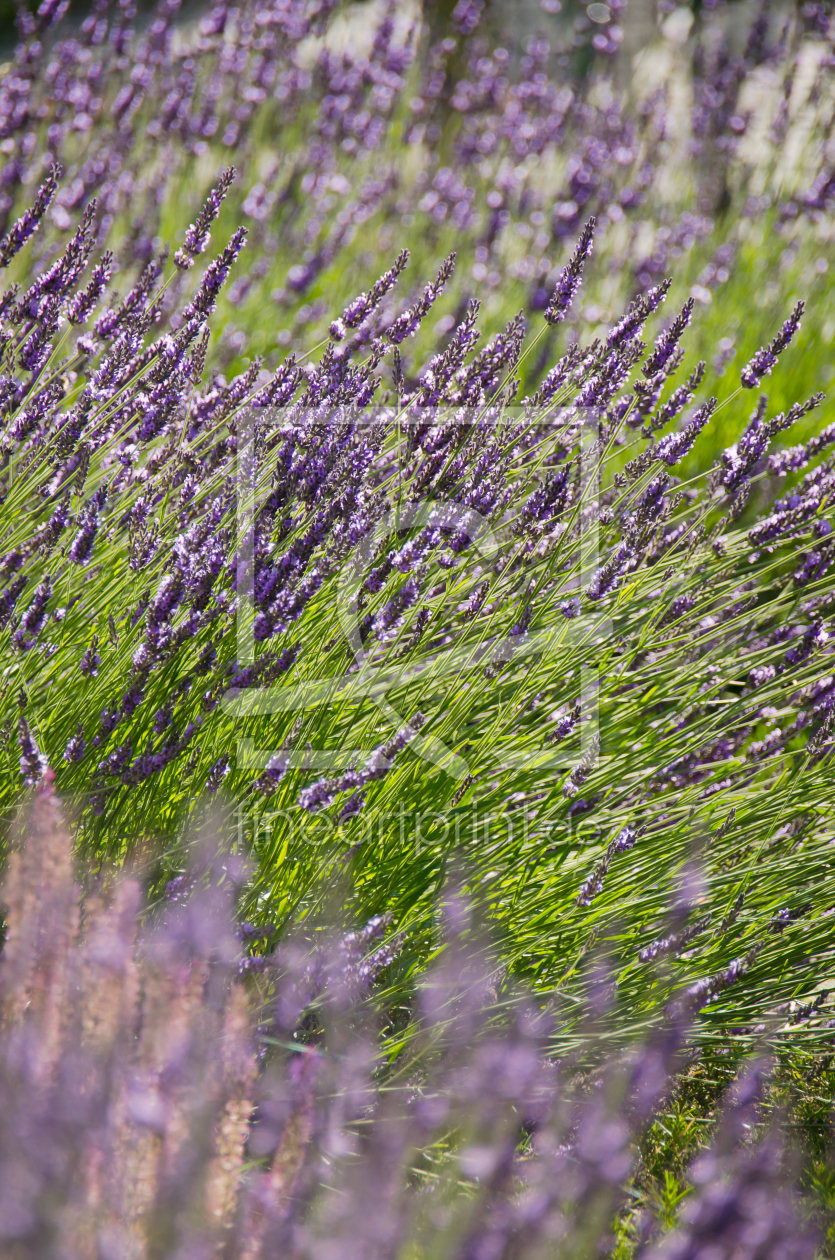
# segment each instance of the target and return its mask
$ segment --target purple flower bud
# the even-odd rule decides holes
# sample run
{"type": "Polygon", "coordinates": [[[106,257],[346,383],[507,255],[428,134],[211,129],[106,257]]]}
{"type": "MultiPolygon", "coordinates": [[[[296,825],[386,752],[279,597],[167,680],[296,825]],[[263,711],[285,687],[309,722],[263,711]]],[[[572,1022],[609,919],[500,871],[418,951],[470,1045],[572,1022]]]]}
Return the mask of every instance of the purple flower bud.
{"type": "Polygon", "coordinates": [[[0,596],[0,628],[5,626],[12,617],[18,599],[27,582],[27,578],[21,575],[12,582],[0,596]]]}
{"type": "Polygon", "coordinates": [[[0,268],[5,268],[38,228],[55,194],[61,173],[61,167],[57,164],[52,166],[48,177],[38,189],[31,207],[27,209],[4,237],[0,238],[0,268]]]}
{"type": "Polygon", "coordinates": [[[86,744],[82,725],[79,723],[76,728],[76,732],[69,741],[65,749],[63,756],[65,761],[71,764],[79,761],[83,758],[86,748],[86,744]]]}
{"type": "Polygon", "coordinates": [[[208,793],[212,794],[216,793],[221,784],[224,777],[228,774],[230,767],[229,758],[226,756],[221,756],[213,765],[209,772],[206,783],[206,789],[208,793]]]}
{"type": "Polygon", "coordinates": [[[395,284],[399,276],[406,266],[409,256],[409,251],[404,249],[398,256],[393,266],[378,279],[368,293],[363,293],[349,303],[341,317],[333,322],[330,327],[330,335],[336,341],[343,340],[348,329],[357,328],[377,307],[383,298],[395,284]]]}
{"type": "Polygon", "coordinates": [[[81,565],[87,561],[93,548],[100,524],[100,510],[106,500],[107,492],[107,486],[102,486],[93,496],[78,518],[78,527],[77,532],[67,552],[68,559],[76,564],[81,565]]]}
{"type": "Polygon", "coordinates": [[[45,757],[41,753],[25,718],[21,717],[18,724],[18,741],[20,749],[20,770],[26,785],[33,786],[42,778],[47,769],[48,764],[45,757]]]}
{"type": "Polygon", "coordinates": [[[219,293],[246,242],[247,230],[240,226],[234,233],[228,244],[219,256],[209,264],[202,278],[198,292],[182,311],[182,323],[204,318],[214,310],[219,293]]]}
{"type": "Polygon", "coordinates": [[[561,272],[544,315],[545,320],[552,325],[564,320],[581,282],[585,262],[593,251],[593,237],[596,219],[592,216],[586,223],[582,230],[571,259],[561,272]]]}
{"type": "Polygon", "coordinates": [[[79,668],[83,675],[90,678],[96,677],[101,663],[101,659],[97,651],[98,637],[94,636],[90,646],[85,652],[82,658],[79,668]]]}
{"type": "Polygon", "coordinates": [[[442,265],[435,280],[426,285],[424,292],[415,305],[400,315],[387,330],[385,336],[392,345],[399,345],[408,336],[414,335],[423,319],[436,301],[453,271],[456,255],[452,252],[442,265]]]}
{"type": "Polygon", "coordinates": [[[101,262],[93,268],[91,279],[83,290],[79,291],[71,300],[67,308],[66,315],[69,322],[75,325],[85,322],[100,299],[110,278],[113,261],[113,254],[108,250],[104,255],[101,262]]]}
{"type": "Polygon", "coordinates": [[[789,345],[800,325],[802,315],[806,304],[801,300],[784,323],[781,331],[767,347],[759,349],[750,362],[741,371],[741,383],[747,388],[754,388],[758,386],[764,375],[770,374],[780,353],[789,345]]]}
{"type": "Polygon", "coordinates": [[[222,203],[235,176],[235,169],[231,166],[222,175],[216,187],[212,189],[198,215],[195,223],[191,224],[186,232],[183,246],[174,254],[174,263],[180,270],[187,270],[193,266],[196,255],[204,252],[208,244],[211,224],[218,216],[222,203]]]}

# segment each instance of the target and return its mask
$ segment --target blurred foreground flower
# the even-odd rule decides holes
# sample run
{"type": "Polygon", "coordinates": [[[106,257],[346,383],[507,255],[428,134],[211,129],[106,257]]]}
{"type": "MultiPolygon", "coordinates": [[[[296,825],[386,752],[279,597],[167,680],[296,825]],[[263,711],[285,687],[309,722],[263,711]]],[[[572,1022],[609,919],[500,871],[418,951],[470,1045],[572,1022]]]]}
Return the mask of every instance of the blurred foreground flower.
{"type": "MultiPolygon", "coordinates": [[[[592,1089],[576,1087],[576,1066],[547,1058],[550,1023],[527,999],[497,997],[495,978],[470,940],[468,906],[455,896],[445,904],[447,945],[421,984],[407,1051],[387,1066],[368,990],[400,947],[384,915],[344,938],[311,945],[289,939],[253,981],[244,981],[240,941],[257,935],[249,923],[234,929],[234,897],[241,872],[230,858],[216,858],[188,875],[189,894],[170,902],[165,918],[139,931],[140,887],[130,878],[82,896],[74,882],[70,839],[48,776],[37,787],[9,858],[4,885],[8,927],[0,972],[0,1255],[11,1257],[235,1257],[342,1257],[366,1260],[403,1255],[470,1258],[601,1255],[611,1250],[610,1232],[635,1164],[635,1144],[671,1085],[684,1027],[670,1027],[598,1069],[592,1089]]],[[[636,1253],[643,1257],[811,1260],[816,1248],[787,1175],[786,1156],[776,1127],[757,1145],[749,1141],[768,1065],[755,1061],[729,1093],[713,1147],[692,1167],[693,1190],[675,1232],[663,1236],[646,1217],[636,1253]]]]}

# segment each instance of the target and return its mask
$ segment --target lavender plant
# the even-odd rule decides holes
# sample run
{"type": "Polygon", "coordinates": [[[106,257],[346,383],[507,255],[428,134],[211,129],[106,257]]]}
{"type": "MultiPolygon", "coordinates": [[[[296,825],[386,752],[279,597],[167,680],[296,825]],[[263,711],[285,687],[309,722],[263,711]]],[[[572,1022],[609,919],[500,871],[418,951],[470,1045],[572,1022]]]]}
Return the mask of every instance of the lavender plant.
{"type": "MultiPolygon", "coordinates": [[[[99,878],[82,895],[74,883],[71,841],[49,778],[31,795],[3,880],[7,935],[0,961],[0,1091],[0,1249],[9,1257],[224,1255],[497,1257],[610,1253],[641,1136],[669,1090],[684,1027],[680,1020],[627,1056],[609,1055],[583,1083],[577,1064],[548,1057],[550,1017],[528,999],[507,991],[473,942],[464,899],[446,898],[446,947],[420,984],[407,1051],[393,1055],[378,1031],[370,989],[397,957],[399,943],[383,918],[339,939],[289,940],[256,971],[249,947],[257,930],[232,916],[240,863],[203,847],[203,862],[170,894],[168,910],[139,927],[140,892],[136,880],[99,878]]],[[[819,1239],[791,1178],[791,1162],[778,1125],[763,1125],[757,1111],[770,1071],[761,1059],[749,1064],[725,1100],[715,1138],[691,1169],[693,1186],[672,1233],[647,1211],[640,1220],[635,1256],[814,1257],[819,1239]]]]}
{"type": "MultiPolygon", "coordinates": [[[[619,301],[667,274],[673,260],[693,256],[688,281],[701,303],[722,302],[724,286],[735,281],[734,255],[748,255],[746,274],[760,262],[804,269],[789,282],[824,294],[806,218],[826,214],[830,172],[820,132],[807,126],[810,110],[827,127],[829,28],[821,15],[755,16],[747,45],[732,49],[721,5],[703,6],[690,47],[681,51],[671,20],[643,65],[639,106],[630,108],[617,86],[618,6],[610,6],[607,34],[589,22],[598,61],[584,84],[567,65],[579,35],[543,15],[543,34],[515,52],[503,46],[472,5],[444,31],[418,11],[380,6],[345,38],[335,5],[297,1],[271,9],[215,6],[197,22],[183,22],[172,2],[138,35],[132,7],[96,10],[80,28],[66,30],[60,9],[49,5],[36,25],[23,21],[17,62],[8,82],[4,208],[9,217],[22,190],[52,158],[66,166],[68,181],[51,212],[63,229],[92,196],[122,270],[149,262],[156,240],[186,227],[180,202],[190,201],[196,217],[212,173],[233,164],[241,170],[240,191],[230,190],[221,219],[231,230],[245,219],[256,253],[221,305],[226,331],[214,355],[218,367],[239,369],[243,355],[275,358],[285,343],[317,344],[333,312],[368,283],[373,254],[388,265],[394,241],[426,242],[417,259],[423,272],[455,247],[462,262],[456,294],[464,305],[475,284],[489,293],[493,331],[520,306],[539,312],[550,300],[563,248],[593,212],[599,219],[598,237],[610,240],[613,278],[595,292],[596,323],[616,318],[619,301]],[[690,116],[679,116],[670,98],[692,91],[690,116]],[[743,214],[736,224],[720,216],[729,199],[743,214]],[[361,230],[364,259],[352,247],[361,230]]],[[[768,307],[758,330],[729,309],[724,339],[746,354],[744,329],[773,336],[774,298],[763,291],[768,307]]],[[[163,297],[163,318],[174,316],[180,284],[163,297]]],[[[204,242],[207,225],[195,218],[193,232],[204,242]]]]}
{"type": "Polygon", "coordinates": [[[348,908],[362,919],[390,912],[421,955],[449,860],[463,854],[474,889],[491,905],[506,963],[538,986],[586,987],[581,960],[594,943],[617,975],[621,1028],[637,1027],[690,994],[702,995],[698,1031],[754,1037],[778,1010],[786,1037],[830,1035],[831,650],[830,441],[814,354],[827,270],[812,266],[828,221],[825,130],[829,28],[801,14],[780,39],[760,21],[743,55],[730,56],[718,13],[701,21],[692,46],[694,101],[687,155],[710,169],[698,201],[680,213],[662,187],[677,162],[660,95],[631,114],[604,60],[585,88],[561,72],[560,51],[536,40],[516,65],[502,47],[485,48],[468,5],[440,43],[386,9],[367,49],[339,47],[329,4],[292,3],[214,10],[181,28],[168,1],[138,33],[130,5],[98,10],[69,34],[51,5],[28,21],[2,90],[4,259],[10,284],[2,299],[2,572],[4,817],[49,765],[73,810],[82,850],[115,858],[141,840],[163,840],[160,884],[181,871],[183,826],[203,791],[226,802],[257,865],[244,897],[251,920],[285,925],[327,902],[336,872],[348,871],[348,908]],[[752,284],[759,236],[769,242],[756,261],[784,260],[780,310],[749,319],[733,355],[715,341],[723,295],[752,284]],[[748,183],[747,104],[780,67],[788,73],[765,154],[748,183]],[[802,118],[821,167],[775,165],[802,118]],[[712,234],[727,200],[744,213],[722,245],[712,234]],[[647,957],[670,940],[664,983],[647,980],[647,957]],[[695,849],[705,876],[697,895],[680,892],[695,849]],[[661,908],[679,897],[681,922],[670,935],[661,908]],[[268,151],[280,115],[281,159],[268,151]],[[813,75],[793,75],[813,47],[813,75]]]}
{"type": "MultiPolygon", "coordinates": [[[[527,901],[544,875],[553,914],[575,901],[593,925],[610,886],[609,863],[641,835],[662,840],[672,878],[695,813],[704,821],[745,801],[747,826],[758,836],[803,833],[805,800],[828,750],[828,707],[817,658],[826,651],[825,597],[814,584],[826,572],[825,463],[751,528],[734,531],[733,522],[771,442],[819,402],[817,396],[769,420],[763,401],[739,442],[700,485],[679,488],[669,472],[691,451],[720,405],[713,396],[686,414],[681,428],[660,437],[654,419],[691,312],[687,304],[648,357],[640,333],[666,297],[666,284],[633,301],[604,342],[568,352],[533,397],[515,405],[512,375],[526,351],[521,319],[474,355],[475,309],[414,386],[393,378],[394,395],[376,404],[400,334],[423,319],[452,273],[453,259],[387,330],[334,343],[304,369],[292,357],[266,380],[251,371],[229,384],[194,391],[205,321],[245,239],[238,231],[201,277],[179,331],[142,340],[153,321],[162,264],[146,268],[132,292],[93,323],[102,344],[68,398],[47,365],[53,329],[74,291],[57,283],[47,299],[37,279],[10,313],[13,340],[38,346],[40,369],[17,355],[9,449],[4,608],[14,663],[6,693],[16,715],[6,746],[24,784],[36,781],[48,761],[80,809],[86,846],[117,852],[121,827],[174,832],[197,794],[221,786],[246,808],[267,795],[275,825],[253,843],[261,867],[248,895],[261,914],[288,913],[294,898],[315,899],[347,849],[365,896],[402,915],[425,913],[425,892],[415,897],[415,872],[429,890],[459,843],[513,891],[517,959],[532,962],[527,901]],[[579,731],[599,728],[567,777],[542,750],[579,698],[579,731]],[[394,794],[419,829],[386,860],[394,794]],[[789,731],[758,739],[758,725],[788,705],[789,731]],[[603,840],[608,856],[593,877],[582,876],[586,850],[603,840]],[[489,838],[459,824],[471,801],[486,819],[489,838]],[[301,743],[313,745],[339,773],[317,774],[301,743]],[[593,666],[606,685],[590,700],[581,678],[593,666]],[[536,853],[540,875],[519,882],[517,863],[536,853]],[[756,639],[739,607],[756,590],[756,639]],[[688,621],[690,669],[681,668],[678,644],[688,621]],[[782,789],[760,802],[753,785],[774,782],[782,789]],[[660,675],[672,692],[648,707],[660,675]],[[250,527],[240,528],[250,487],[254,505],[250,527]],[[746,659],[742,692],[727,690],[746,659]],[[252,747],[268,750],[261,764],[247,764],[252,747]],[[413,880],[396,893],[403,862],[413,880]],[[54,705],[69,680],[73,702],[54,705]],[[590,527],[599,556],[588,566],[590,527]],[[606,841],[613,826],[632,841],[606,841]],[[647,422],[634,437],[638,406],[647,422]]],[[[735,872],[738,832],[716,851],[712,898],[745,896],[750,877],[735,872]]],[[[590,226],[567,269],[574,289],[592,240],[590,226]]],[[[567,930],[582,937],[590,928],[578,913],[567,930]]],[[[750,954],[760,950],[758,917],[752,917],[750,954]]],[[[769,897],[784,897],[779,862],[769,897]]],[[[632,881],[647,859],[634,851],[632,881]]]]}

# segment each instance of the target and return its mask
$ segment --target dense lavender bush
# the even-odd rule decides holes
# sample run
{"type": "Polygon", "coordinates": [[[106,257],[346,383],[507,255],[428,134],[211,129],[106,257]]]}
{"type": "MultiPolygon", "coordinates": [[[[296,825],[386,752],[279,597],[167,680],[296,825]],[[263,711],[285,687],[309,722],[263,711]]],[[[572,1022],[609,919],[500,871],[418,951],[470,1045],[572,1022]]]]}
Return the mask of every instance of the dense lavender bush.
{"type": "MultiPolygon", "coordinates": [[[[445,899],[446,947],[421,982],[405,1051],[386,1060],[368,990],[397,956],[398,942],[381,919],[339,939],[289,939],[251,983],[245,944],[255,929],[232,918],[240,864],[206,850],[163,914],[139,928],[140,889],[134,880],[100,878],[82,897],[73,882],[71,842],[49,779],[32,796],[5,875],[6,943],[0,959],[0,1252],[5,1257],[328,1257],[576,1257],[611,1254],[640,1137],[670,1088],[688,1012],[627,1056],[609,1055],[582,1084],[576,1062],[557,1062],[547,1053],[553,1018],[505,988],[474,943],[463,898],[445,899]]],[[[691,1169],[691,1188],[672,1233],[648,1212],[641,1217],[629,1252],[640,1257],[734,1257],[738,1260],[812,1260],[818,1242],[798,1193],[778,1125],[763,1125],[757,1114],[769,1067],[762,1058],[749,1063],[725,1100],[714,1138],[691,1169]]]]}
{"type": "MultiPolygon", "coordinates": [[[[707,5],[692,48],[694,103],[683,160],[660,96],[629,110],[605,67],[581,86],[539,40],[518,61],[478,33],[478,6],[461,5],[440,43],[386,9],[367,49],[340,44],[330,5],[291,1],[210,11],[196,26],[178,26],[169,0],[137,34],[131,6],[97,10],[69,33],[53,4],[20,19],[21,41],[0,92],[3,155],[2,446],[3,810],[51,768],[86,852],[120,857],[139,840],[161,839],[160,885],[182,869],[182,823],[203,791],[225,800],[257,865],[244,897],[252,921],[282,925],[325,904],[338,872],[357,918],[392,913],[417,957],[427,948],[436,892],[454,855],[463,855],[472,889],[491,906],[507,964],[541,986],[586,984],[580,961],[596,943],[615,972],[622,1026],[701,993],[701,1027],[756,1037],[777,1010],[784,1030],[831,1037],[831,546],[832,426],[820,410],[819,365],[806,366],[826,271],[812,266],[832,213],[823,132],[831,63],[830,27],[810,9],[779,31],[760,19],[737,57],[707,5]],[[751,278],[758,234],[791,265],[802,254],[809,293],[781,292],[779,313],[746,311],[735,358],[697,311],[751,278]],[[753,119],[784,69],[788,74],[763,159],[753,162],[753,119]],[[698,170],[699,198],[680,214],[663,183],[687,162],[698,170]],[[796,155],[801,120],[818,165],[772,168],[779,142],[796,155]],[[687,272],[709,236],[710,258],[678,295],[666,271],[687,272]],[[745,212],[721,247],[710,233],[729,205],[745,212]],[[695,335],[711,338],[710,366],[687,349],[695,335]],[[667,959],[658,983],[648,981],[647,959],[667,959]],[[661,909],[672,896],[679,909],[672,933],[661,909]],[[702,883],[687,875],[696,849],[702,883]]],[[[595,35],[604,65],[618,39],[612,23],[595,35]]]]}
{"type": "MultiPolygon", "coordinates": [[[[536,313],[547,306],[564,247],[593,213],[611,265],[587,307],[593,327],[617,318],[619,302],[676,271],[704,304],[722,305],[726,285],[736,292],[712,356],[744,355],[775,314],[777,282],[758,270],[779,268],[785,287],[826,293],[824,236],[807,231],[809,216],[825,225],[831,200],[831,157],[823,146],[831,100],[831,34],[824,6],[754,13],[748,41],[735,42],[722,3],[704,5],[687,44],[685,10],[666,20],[626,95],[618,86],[630,69],[617,63],[619,2],[568,30],[543,12],[543,33],[523,49],[500,39],[480,5],[460,4],[445,28],[418,7],[364,4],[361,17],[345,18],[333,0],[214,6],[197,21],[183,22],[172,0],[135,31],[135,7],[98,5],[83,23],[68,27],[63,5],[45,5],[40,19],[21,17],[21,43],[4,79],[2,104],[5,153],[0,201],[6,228],[53,160],[67,171],[46,222],[67,232],[93,197],[98,248],[111,247],[120,288],[184,227],[183,201],[198,209],[197,190],[230,163],[242,172],[221,216],[227,237],[242,222],[250,231],[247,255],[221,304],[223,335],[210,356],[220,369],[240,369],[243,354],[277,364],[284,345],[317,345],[336,311],[407,243],[421,274],[455,248],[461,261],[452,292],[462,309],[474,291],[485,297],[491,332],[520,307],[536,313]],[[592,43],[598,57],[588,78],[578,81],[569,64],[577,43],[592,43]]],[[[160,320],[178,322],[185,281],[180,277],[160,295],[160,320]]],[[[34,238],[35,264],[49,263],[61,247],[55,233],[34,238]]],[[[443,313],[443,335],[455,325],[454,312],[443,313]]],[[[437,333],[417,342],[429,353],[437,333]]]]}

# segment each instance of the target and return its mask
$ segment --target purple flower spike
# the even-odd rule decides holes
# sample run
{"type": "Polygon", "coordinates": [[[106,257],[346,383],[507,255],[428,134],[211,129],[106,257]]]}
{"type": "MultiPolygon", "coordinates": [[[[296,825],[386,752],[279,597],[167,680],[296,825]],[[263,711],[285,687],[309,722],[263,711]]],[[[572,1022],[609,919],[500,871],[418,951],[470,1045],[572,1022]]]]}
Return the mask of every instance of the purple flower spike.
{"type": "Polygon", "coordinates": [[[61,167],[57,164],[52,166],[48,177],[38,189],[32,204],[16,222],[10,230],[0,241],[0,268],[6,268],[13,258],[37,230],[55,194],[61,173],[61,167]]]}
{"type": "Polygon", "coordinates": [[[230,768],[229,758],[226,756],[221,756],[213,765],[209,772],[206,783],[206,789],[208,793],[215,794],[221,785],[224,778],[228,773],[230,768]]]}
{"type": "Polygon", "coordinates": [[[20,769],[26,786],[34,786],[42,777],[47,769],[47,760],[41,753],[25,718],[21,717],[18,726],[18,739],[20,750],[20,769]]]}
{"type": "Polygon", "coordinates": [[[655,452],[658,458],[671,467],[691,451],[699,434],[708,422],[717,404],[717,399],[712,397],[698,409],[682,432],[672,434],[660,439],[655,448],[655,452]]]}
{"type": "Polygon", "coordinates": [[[816,650],[821,648],[827,643],[829,636],[821,621],[819,620],[812,623],[806,630],[795,646],[790,649],[785,655],[785,664],[792,668],[801,664],[816,650]]]}
{"type": "Polygon", "coordinates": [[[628,851],[633,848],[637,838],[637,833],[634,828],[625,825],[621,830],[613,843],[613,853],[620,854],[628,851]]]}
{"type": "Polygon", "coordinates": [[[647,378],[651,378],[662,372],[674,354],[679,341],[690,322],[695,300],[691,297],[687,301],[666,332],[657,339],[655,349],[642,366],[642,372],[647,378]]]}
{"type": "Polygon", "coordinates": [[[48,575],[45,580],[38,586],[34,594],[33,600],[23,615],[21,621],[20,637],[15,639],[24,650],[28,650],[32,645],[47,619],[47,606],[52,592],[51,580],[48,575]]]}
{"type": "Polygon", "coordinates": [[[71,300],[66,312],[67,319],[72,324],[80,324],[85,322],[100,299],[110,278],[113,261],[113,254],[108,250],[103,256],[101,262],[94,267],[91,278],[85,288],[77,293],[71,300]]]}
{"type": "Polygon", "coordinates": [[[173,261],[180,270],[187,270],[193,266],[197,255],[204,252],[209,242],[211,224],[217,218],[222,204],[235,177],[235,169],[231,166],[222,175],[216,187],[212,189],[195,222],[191,224],[186,232],[183,246],[175,253],[173,261]]]}
{"type": "Polygon", "coordinates": [[[65,761],[69,763],[74,763],[79,761],[83,758],[86,748],[85,739],[82,724],[78,723],[75,734],[69,741],[65,749],[63,756],[65,761]]]}
{"type": "Polygon", "coordinates": [[[453,271],[456,256],[453,252],[443,263],[435,280],[426,286],[423,293],[414,306],[402,313],[387,330],[386,337],[391,344],[398,345],[408,336],[414,336],[421,322],[436,301],[453,271]]]}
{"type": "Polygon", "coordinates": [[[590,876],[581,887],[576,898],[576,904],[587,907],[591,902],[602,890],[604,881],[614,857],[629,851],[633,848],[638,838],[638,832],[633,828],[627,825],[622,828],[618,834],[609,844],[605,853],[590,876]]]}
{"type": "Polygon", "coordinates": [[[27,581],[26,577],[21,575],[15,579],[5,591],[0,594],[0,628],[4,627],[12,617],[17,601],[25,586],[27,581]]]}
{"type": "Polygon", "coordinates": [[[764,376],[770,374],[780,353],[789,345],[799,327],[806,303],[800,301],[784,324],[781,331],[767,347],[759,349],[750,362],[741,371],[741,383],[747,388],[756,388],[764,376]]]}
{"type": "Polygon", "coordinates": [[[647,319],[663,302],[672,282],[669,279],[654,287],[631,303],[623,316],[607,335],[607,344],[610,349],[621,349],[634,341],[647,319]]]}
{"type": "Polygon", "coordinates": [[[321,779],[302,791],[298,798],[299,806],[309,812],[314,812],[331,804],[336,796],[347,791],[355,791],[356,810],[362,807],[364,796],[358,789],[363,789],[370,783],[385,778],[391,768],[394,759],[414,738],[425,722],[424,714],[417,712],[403,728],[386,744],[375,749],[360,771],[350,770],[335,779],[321,779]]]}
{"type": "Polygon", "coordinates": [[[377,280],[368,293],[362,293],[345,308],[341,317],[330,325],[330,334],[334,341],[343,340],[348,329],[357,328],[376,308],[382,299],[394,285],[408,262],[409,251],[405,249],[400,252],[393,266],[389,269],[377,280]]]}
{"type": "Polygon", "coordinates": [[[355,815],[361,811],[365,802],[365,795],[361,792],[354,792],[343,805],[339,811],[338,820],[340,823],[355,815]]]}
{"type": "Polygon", "coordinates": [[[87,677],[93,678],[97,676],[98,670],[101,663],[101,659],[97,651],[98,637],[94,636],[90,646],[84,653],[80,666],[80,671],[87,677]]]}
{"type": "Polygon", "coordinates": [[[580,705],[575,705],[568,713],[562,716],[548,735],[545,740],[546,744],[556,743],[561,741],[573,734],[580,716],[580,705]]]}
{"type": "Polygon", "coordinates": [[[585,262],[592,253],[594,228],[596,220],[592,215],[583,228],[572,258],[562,270],[544,316],[548,323],[555,324],[564,320],[581,282],[585,262]]]}
{"type": "Polygon", "coordinates": [[[91,554],[100,524],[100,510],[104,503],[107,493],[107,486],[102,486],[92,498],[80,515],[78,521],[78,530],[68,550],[67,555],[72,562],[78,565],[84,564],[91,554]]]}
{"type": "Polygon", "coordinates": [[[204,275],[199,289],[193,300],[182,311],[182,320],[184,324],[190,321],[204,318],[214,310],[221,289],[246,242],[247,230],[240,226],[235,232],[227,245],[220,255],[209,264],[204,275]]]}

